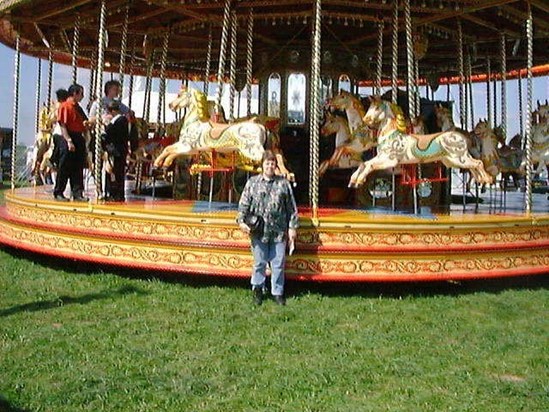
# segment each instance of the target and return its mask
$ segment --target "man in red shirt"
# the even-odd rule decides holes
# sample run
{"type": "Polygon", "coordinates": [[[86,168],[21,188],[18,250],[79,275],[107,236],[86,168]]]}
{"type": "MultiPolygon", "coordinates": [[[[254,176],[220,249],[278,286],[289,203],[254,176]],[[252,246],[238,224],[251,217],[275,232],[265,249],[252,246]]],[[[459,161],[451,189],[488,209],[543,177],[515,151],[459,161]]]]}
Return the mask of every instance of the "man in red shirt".
{"type": "Polygon", "coordinates": [[[59,201],[66,201],[70,200],[63,195],[68,181],[70,181],[72,196],[75,201],[88,201],[83,195],[84,186],[83,181],[83,170],[85,165],[87,149],[83,134],[86,129],[85,124],[87,117],[78,103],[84,98],[84,90],[82,86],[78,84],[74,84],[69,87],[68,92],[69,96],[66,101],[62,103],[58,110],[58,122],[61,128],[62,136],[60,140],[59,155],[59,168],[54,191],[54,198],[59,201]]]}

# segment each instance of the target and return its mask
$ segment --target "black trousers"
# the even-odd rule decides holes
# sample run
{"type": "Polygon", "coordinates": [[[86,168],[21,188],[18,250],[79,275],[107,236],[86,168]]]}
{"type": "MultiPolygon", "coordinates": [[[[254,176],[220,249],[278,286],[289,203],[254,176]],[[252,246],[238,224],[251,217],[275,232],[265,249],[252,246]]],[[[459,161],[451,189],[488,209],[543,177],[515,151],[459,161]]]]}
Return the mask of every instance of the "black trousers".
{"type": "Polygon", "coordinates": [[[68,182],[70,181],[72,196],[77,198],[83,196],[84,185],[83,182],[83,171],[86,159],[86,149],[85,140],[82,133],[68,132],[71,138],[75,147],[74,151],[69,151],[67,143],[65,139],[59,139],[59,164],[57,177],[54,192],[54,196],[63,195],[68,182]]]}
{"type": "Polygon", "coordinates": [[[110,176],[106,176],[106,193],[112,200],[121,201],[125,201],[125,187],[126,165],[126,157],[117,156],[113,158],[113,168],[114,180],[111,180],[110,176]]]}

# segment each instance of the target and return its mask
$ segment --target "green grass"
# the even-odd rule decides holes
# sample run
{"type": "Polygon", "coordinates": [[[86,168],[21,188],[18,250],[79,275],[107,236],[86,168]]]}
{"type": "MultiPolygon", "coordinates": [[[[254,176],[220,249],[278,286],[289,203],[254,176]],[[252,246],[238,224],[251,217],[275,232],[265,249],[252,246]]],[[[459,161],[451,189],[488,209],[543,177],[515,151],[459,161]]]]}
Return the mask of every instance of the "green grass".
{"type": "Polygon", "coordinates": [[[38,257],[28,257],[11,249],[0,249],[0,411],[451,411],[546,411],[549,404],[548,310],[549,296],[547,278],[454,284],[386,285],[320,285],[289,282],[289,305],[280,308],[269,300],[261,307],[253,307],[246,281],[215,281],[185,277],[172,281],[111,269],[104,273],[96,266],[38,257]]]}

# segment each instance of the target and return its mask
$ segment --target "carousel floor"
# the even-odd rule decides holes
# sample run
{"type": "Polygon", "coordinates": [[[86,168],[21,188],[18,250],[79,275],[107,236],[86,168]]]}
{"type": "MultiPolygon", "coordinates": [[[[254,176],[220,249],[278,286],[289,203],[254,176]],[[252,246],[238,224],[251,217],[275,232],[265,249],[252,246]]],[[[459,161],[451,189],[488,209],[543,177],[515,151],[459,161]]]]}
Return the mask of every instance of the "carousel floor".
{"type": "MultiPolygon", "coordinates": [[[[320,208],[318,221],[312,222],[308,208],[300,208],[301,226],[295,253],[287,258],[286,273],[291,278],[325,281],[396,281],[449,280],[541,274],[549,274],[549,202],[546,195],[534,194],[534,212],[527,216],[522,211],[523,193],[507,193],[505,210],[486,199],[482,205],[453,205],[442,213],[423,206],[419,215],[403,211],[395,212],[381,208],[357,209],[320,208]]],[[[57,202],[52,199],[50,186],[34,188],[23,188],[5,192],[5,205],[0,208],[0,243],[32,252],[86,261],[167,272],[248,277],[252,263],[249,241],[235,223],[236,204],[195,201],[177,201],[133,196],[123,203],[87,202],[57,202]]]]}

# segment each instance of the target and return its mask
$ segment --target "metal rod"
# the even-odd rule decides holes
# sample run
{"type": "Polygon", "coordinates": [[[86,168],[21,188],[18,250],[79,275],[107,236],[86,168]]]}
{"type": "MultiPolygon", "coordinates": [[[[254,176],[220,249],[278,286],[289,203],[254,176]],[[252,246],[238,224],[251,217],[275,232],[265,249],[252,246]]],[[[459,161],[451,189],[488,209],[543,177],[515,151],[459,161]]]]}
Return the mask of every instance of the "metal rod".
{"type": "Polygon", "coordinates": [[[525,203],[526,213],[529,214],[532,212],[532,179],[533,175],[532,154],[532,102],[533,98],[532,91],[532,77],[533,55],[533,23],[531,7],[528,3],[528,16],[526,22],[527,52],[527,99],[526,116],[527,114],[525,131],[526,139],[525,149],[526,155],[526,178],[525,203]]]}
{"type": "Polygon", "coordinates": [[[248,20],[247,33],[247,44],[246,67],[246,85],[247,107],[247,116],[251,115],[252,89],[252,84],[253,80],[252,76],[253,60],[253,30],[254,26],[253,13],[253,9],[250,9],[248,20]]]}
{"type": "Polygon", "coordinates": [[[320,98],[319,94],[321,82],[320,74],[321,62],[321,21],[322,17],[321,0],[315,0],[314,5],[313,35],[312,44],[311,74],[310,119],[311,140],[310,147],[310,168],[309,173],[310,177],[309,186],[309,200],[312,211],[312,216],[313,224],[318,224],[319,190],[319,145],[320,111],[320,98]]]}
{"type": "Polygon", "coordinates": [[[11,159],[11,186],[12,192],[15,188],[16,170],[16,160],[17,158],[16,153],[18,137],[18,130],[19,126],[18,122],[19,118],[19,94],[20,72],[20,34],[17,32],[15,49],[16,51],[14,65],[14,88],[13,111],[13,115],[12,119],[13,125],[11,159]]]}
{"type": "Polygon", "coordinates": [[[398,20],[398,0],[394,0],[393,14],[392,41],[392,75],[391,79],[392,101],[393,104],[397,104],[398,84],[398,20]]]}
{"type": "Polygon", "coordinates": [[[236,77],[236,70],[237,48],[237,16],[234,10],[231,14],[231,31],[230,54],[229,83],[230,100],[229,101],[229,112],[230,122],[234,121],[235,117],[238,117],[239,115],[235,116],[235,105],[236,77]]]}
{"type": "Polygon", "coordinates": [[[77,75],[78,67],[77,60],[79,45],[79,40],[80,26],[81,18],[80,13],[76,13],[76,15],[74,31],[72,47],[72,83],[75,84],[77,83],[77,75]]]}
{"type": "Polygon", "coordinates": [[[216,106],[216,112],[217,114],[221,113],[221,101],[223,89],[223,81],[226,53],[228,33],[229,26],[230,20],[230,14],[231,0],[225,0],[223,15],[222,31],[221,38],[219,56],[219,62],[217,74],[217,83],[216,98],[215,102],[216,106]]]}
{"type": "Polygon", "coordinates": [[[100,137],[103,129],[103,108],[100,102],[101,91],[103,79],[103,71],[105,47],[106,15],[106,0],[101,0],[99,23],[98,44],[97,72],[96,75],[96,97],[98,104],[95,127],[95,182],[97,199],[101,199],[103,194],[102,192],[101,181],[102,174],[101,173],[102,166],[101,161],[102,154],[101,141],[100,137]]]}
{"type": "MultiPolygon", "coordinates": [[[[42,72],[41,68],[42,60],[38,58],[37,70],[37,74],[36,95],[35,118],[35,133],[38,133],[39,129],[39,118],[41,102],[40,103],[41,97],[41,72],[42,72]]],[[[48,110],[50,109],[48,106],[48,110]]]]}
{"type": "Polygon", "coordinates": [[[125,64],[127,47],[127,42],[128,30],[129,18],[130,0],[128,0],[126,4],[122,29],[122,34],[120,50],[119,71],[120,92],[123,94],[125,64]]]}

